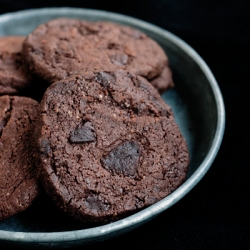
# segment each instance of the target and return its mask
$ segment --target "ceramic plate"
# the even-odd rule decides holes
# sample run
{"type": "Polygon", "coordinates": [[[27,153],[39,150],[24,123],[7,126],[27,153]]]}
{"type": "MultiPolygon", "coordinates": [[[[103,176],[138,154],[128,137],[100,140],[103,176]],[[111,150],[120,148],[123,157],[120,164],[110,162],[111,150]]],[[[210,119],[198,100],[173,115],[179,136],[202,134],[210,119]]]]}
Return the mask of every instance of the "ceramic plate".
{"type": "Polygon", "coordinates": [[[191,160],[188,175],[186,182],[170,195],[157,203],[133,215],[113,223],[98,227],[87,228],[82,224],[74,221],[56,209],[45,196],[40,197],[27,211],[0,222],[0,244],[15,245],[59,247],[67,247],[86,244],[112,237],[125,232],[139,226],[173,205],[192,189],[201,179],[210,167],[219,149],[224,132],[225,116],[223,100],[217,83],[209,68],[199,55],[188,45],[179,38],[167,31],[153,25],[134,18],[104,11],[70,8],[45,8],[7,14],[0,16],[0,36],[15,35],[26,35],[32,31],[40,24],[59,17],[69,17],[94,21],[105,20],[116,22],[136,28],[144,32],[159,43],[167,53],[173,73],[175,87],[161,96],[172,108],[177,122],[187,142],[191,160]]]}

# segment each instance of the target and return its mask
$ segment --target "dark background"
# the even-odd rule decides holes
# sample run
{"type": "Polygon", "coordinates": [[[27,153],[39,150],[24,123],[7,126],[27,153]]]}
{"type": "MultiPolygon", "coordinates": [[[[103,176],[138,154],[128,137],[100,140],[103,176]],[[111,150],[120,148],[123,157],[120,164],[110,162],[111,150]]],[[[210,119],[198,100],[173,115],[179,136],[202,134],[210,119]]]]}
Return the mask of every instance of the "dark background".
{"type": "Polygon", "coordinates": [[[83,0],[79,2],[74,0],[68,1],[52,1],[45,0],[39,3],[35,0],[32,4],[27,0],[12,1],[8,0],[0,0],[0,14],[25,9],[42,7],[65,6],[107,10],[124,14],[148,21],[172,32],[184,40],[197,51],[210,67],[218,82],[224,99],[226,110],[226,124],[225,135],[219,152],[209,171],[194,189],[175,205],[148,223],[126,234],[104,242],[95,244],[81,249],[124,249],[129,250],[138,249],[250,249],[250,165],[250,124],[249,120],[250,94],[250,1],[219,1],[212,0],[208,1],[160,0],[148,0],[140,1],[136,0],[112,1],[93,0],[89,1],[83,0]]]}

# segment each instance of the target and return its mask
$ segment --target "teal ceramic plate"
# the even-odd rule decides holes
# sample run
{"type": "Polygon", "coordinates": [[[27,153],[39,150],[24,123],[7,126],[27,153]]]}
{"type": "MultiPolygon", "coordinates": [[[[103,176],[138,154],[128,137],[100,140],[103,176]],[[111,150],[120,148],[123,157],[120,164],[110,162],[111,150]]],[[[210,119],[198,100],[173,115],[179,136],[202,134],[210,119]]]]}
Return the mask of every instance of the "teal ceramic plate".
{"type": "Polygon", "coordinates": [[[219,149],[223,137],[225,121],[225,114],[223,101],[219,87],[212,73],[204,61],[192,48],[179,38],[167,31],[153,25],[137,19],[109,12],[93,10],[70,8],[47,8],[30,10],[7,14],[0,16],[0,36],[13,35],[27,35],[40,24],[58,17],[67,17],[91,20],[108,20],[130,26],[141,30],[154,39],[162,46],[168,55],[172,70],[176,87],[163,95],[164,100],[172,107],[176,120],[187,142],[191,160],[187,180],[175,191],[170,195],[157,203],[133,215],[113,223],[98,227],[88,228],[75,222],[62,213],[58,212],[49,202],[46,197],[42,197],[26,211],[22,213],[0,222],[0,245],[14,245],[36,247],[40,246],[47,247],[56,247],[63,248],[91,243],[116,236],[139,226],[173,205],[189,192],[201,179],[209,169],[219,149]]]}

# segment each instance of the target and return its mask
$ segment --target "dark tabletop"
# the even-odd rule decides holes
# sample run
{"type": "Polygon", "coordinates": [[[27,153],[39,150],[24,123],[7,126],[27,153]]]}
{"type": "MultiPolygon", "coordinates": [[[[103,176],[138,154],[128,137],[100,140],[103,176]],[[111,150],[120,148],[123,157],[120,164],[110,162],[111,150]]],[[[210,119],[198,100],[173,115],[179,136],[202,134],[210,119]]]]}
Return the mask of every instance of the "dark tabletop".
{"type": "Polygon", "coordinates": [[[168,0],[127,0],[114,2],[110,0],[54,1],[42,0],[31,3],[27,0],[12,1],[8,0],[0,0],[0,14],[25,9],[42,7],[63,6],[79,7],[112,11],[135,17],[157,25],[175,34],[184,40],[196,50],[206,62],[214,74],[218,82],[224,99],[226,110],[226,126],[224,138],[219,152],[209,171],[194,189],[175,205],[141,227],[123,235],[104,242],[81,248],[79,249],[124,249],[128,250],[139,249],[250,249],[250,145],[250,110],[250,8],[250,1],[208,0],[202,1],[168,0]]]}

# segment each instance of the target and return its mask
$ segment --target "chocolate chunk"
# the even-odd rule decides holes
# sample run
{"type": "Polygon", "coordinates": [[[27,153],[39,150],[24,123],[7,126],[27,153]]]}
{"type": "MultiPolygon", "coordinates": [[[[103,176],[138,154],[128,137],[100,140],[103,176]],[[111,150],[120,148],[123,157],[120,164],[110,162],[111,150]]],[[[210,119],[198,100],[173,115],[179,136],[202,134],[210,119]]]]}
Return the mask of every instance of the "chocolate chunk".
{"type": "Polygon", "coordinates": [[[112,43],[108,43],[107,48],[111,50],[113,49],[117,49],[118,50],[120,46],[118,45],[120,44],[112,43]]]}
{"type": "Polygon", "coordinates": [[[75,130],[71,132],[70,139],[71,142],[73,143],[77,143],[92,142],[96,140],[96,135],[93,127],[91,123],[91,122],[88,122],[88,121],[83,124],[79,124],[75,129],[75,130]]]}
{"type": "Polygon", "coordinates": [[[42,139],[40,142],[40,152],[45,155],[48,156],[51,151],[50,144],[48,140],[42,139]]]}
{"type": "Polygon", "coordinates": [[[128,60],[128,56],[125,54],[117,54],[111,57],[111,62],[116,65],[118,66],[122,66],[127,64],[128,60]]]}
{"type": "Polygon", "coordinates": [[[102,211],[106,211],[109,210],[110,206],[108,203],[103,200],[100,196],[96,195],[89,195],[86,199],[86,205],[92,210],[98,212],[102,211]]]}
{"type": "Polygon", "coordinates": [[[115,76],[113,76],[109,73],[105,72],[101,72],[97,74],[97,81],[101,83],[104,87],[108,87],[110,83],[115,83],[115,76]]]}
{"type": "Polygon", "coordinates": [[[101,159],[102,166],[109,171],[113,173],[126,175],[127,176],[135,176],[136,174],[139,163],[140,151],[140,147],[138,143],[134,141],[126,141],[126,142],[120,145],[114,149],[108,154],[101,159]]]}

